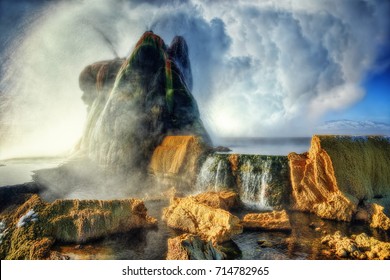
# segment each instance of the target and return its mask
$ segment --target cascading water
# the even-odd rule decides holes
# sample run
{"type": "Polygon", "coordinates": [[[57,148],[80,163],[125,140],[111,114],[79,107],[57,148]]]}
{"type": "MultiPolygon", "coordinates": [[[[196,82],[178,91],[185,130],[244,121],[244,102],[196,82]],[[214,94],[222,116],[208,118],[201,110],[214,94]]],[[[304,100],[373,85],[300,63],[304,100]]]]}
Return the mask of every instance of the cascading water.
{"type": "Polygon", "coordinates": [[[273,208],[269,206],[267,199],[267,189],[268,189],[272,179],[271,168],[272,160],[269,158],[266,159],[261,161],[260,170],[257,170],[251,161],[247,160],[241,169],[240,174],[240,179],[239,193],[241,200],[247,207],[265,210],[273,208]]]}
{"type": "Polygon", "coordinates": [[[198,175],[196,185],[196,192],[213,191],[217,191],[219,190],[233,187],[230,179],[231,177],[231,170],[228,162],[226,158],[214,155],[210,155],[203,164],[198,175]]]}
{"type": "Polygon", "coordinates": [[[259,210],[269,210],[276,206],[280,206],[289,203],[289,194],[290,190],[289,175],[287,157],[283,156],[240,155],[222,154],[212,154],[207,157],[202,166],[198,175],[196,185],[196,192],[217,191],[224,189],[231,189],[238,192],[241,200],[245,207],[252,208],[259,210]]]}

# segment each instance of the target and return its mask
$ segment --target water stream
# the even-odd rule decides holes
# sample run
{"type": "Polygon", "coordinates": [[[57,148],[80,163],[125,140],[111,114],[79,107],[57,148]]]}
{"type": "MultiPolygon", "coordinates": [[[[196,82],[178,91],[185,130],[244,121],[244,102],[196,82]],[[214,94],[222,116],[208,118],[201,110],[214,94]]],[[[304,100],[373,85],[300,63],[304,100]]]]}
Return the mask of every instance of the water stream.
{"type": "Polygon", "coordinates": [[[285,197],[285,193],[289,192],[289,184],[288,175],[287,158],[283,156],[234,155],[223,154],[214,154],[208,156],[201,167],[196,184],[196,192],[215,191],[230,189],[237,191],[243,204],[247,207],[260,210],[270,210],[274,206],[280,206],[282,200],[289,201],[285,197]]]}

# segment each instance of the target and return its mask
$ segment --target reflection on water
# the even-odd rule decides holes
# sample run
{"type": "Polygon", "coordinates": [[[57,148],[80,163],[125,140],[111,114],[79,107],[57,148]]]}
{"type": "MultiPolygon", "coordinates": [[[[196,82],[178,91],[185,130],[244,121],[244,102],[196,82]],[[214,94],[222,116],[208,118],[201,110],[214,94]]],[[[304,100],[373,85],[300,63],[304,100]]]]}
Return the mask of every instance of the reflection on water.
{"type": "MultiPolygon", "coordinates": [[[[311,214],[296,212],[290,212],[289,214],[292,227],[292,233],[280,232],[254,231],[245,231],[241,234],[237,235],[232,238],[242,252],[240,259],[247,260],[319,259],[332,259],[326,247],[321,244],[322,237],[326,234],[332,234],[338,230],[347,235],[356,234],[364,232],[380,240],[390,242],[390,236],[383,232],[371,229],[367,225],[351,224],[339,222],[323,220],[311,214]]],[[[154,201],[145,203],[151,215],[159,219],[158,228],[153,230],[138,230],[131,233],[115,235],[79,248],[73,244],[71,245],[57,245],[54,249],[69,256],[72,259],[126,259],[130,260],[141,259],[150,260],[157,259],[165,259],[167,250],[167,239],[180,234],[180,233],[168,228],[165,223],[161,221],[162,208],[168,206],[168,201],[154,201]]],[[[233,213],[241,217],[247,213],[247,209],[233,213]]]]}
{"type": "Polygon", "coordinates": [[[327,234],[333,234],[339,230],[344,234],[349,236],[353,234],[358,234],[364,232],[373,237],[386,242],[390,242],[390,236],[384,232],[369,228],[366,224],[352,224],[327,220],[323,220],[311,214],[296,212],[290,212],[289,214],[292,227],[292,233],[274,232],[263,232],[247,231],[237,236],[233,237],[233,239],[242,251],[242,259],[276,260],[279,259],[331,259],[335,256],[330,256],[326,247],[321,244],[321,238],[327,234]],[[262,246],[258,243],[266,244],[269,246],[262,246]]]}
{"type": "Polygon", "coordinates": [[[80,247],[73,244],[65,245],[57,244],[53,249],[67,255],[72,259],[105,259],[140,260],[138,259],[152,260],[165,259],[167,250],[167,239],[176,235],[175,231],[167,227],[165,223],[161,221],[162,209],[168,205],[170,201],[148,201],[144,203],[148,209],[148,214],[159,219],[158,228],[145,230],[145,229],[135,231],[128,233],[114,235],[79,248],[80,247]]]}

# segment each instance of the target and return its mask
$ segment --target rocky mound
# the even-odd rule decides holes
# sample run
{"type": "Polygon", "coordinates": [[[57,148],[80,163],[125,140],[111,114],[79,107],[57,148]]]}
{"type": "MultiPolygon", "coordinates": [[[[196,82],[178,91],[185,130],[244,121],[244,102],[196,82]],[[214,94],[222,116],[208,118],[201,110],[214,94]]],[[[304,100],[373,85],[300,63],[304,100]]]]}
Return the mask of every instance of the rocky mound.
{"type": "Polygon", "coordinates": [[[89,157],[104,166],[127,173],[133,171],[146,171],[154,150],[161,142],[166,135],[199,135],[205,143],[210,144],[210,139],[202,123],[196,102],[190,91],[192,84],[191,70],[188,55],[188,48],[185,41],[182,37],[176,37],[168,49],[163,40],[152,32],[145,32],[138,42],[132,54],[124,61],[115,77],[112,90],[110,90],[111,82],[121,60],[111,61],[89,66],[81,73],[80,84],[83,91],[91,92],[91,85],[96,80],[96,87],[104,89],[101,94],[85,94],[86,104],[91,104],[88,116],[87,126],[80,146],[82,151],[86,153],[89,157]],[[102,84],[103,79],[109,81],[102,84]]]}
{"type": "Polygon", "coordinates": [[[126,232],[134,229],[155,226],[157,221],[147,215],[147,210],[142,201],[135,199],[113,200],[109,201],[95,200],[58,200],[52,203],[46,203],[41,200],[38,195],[32,195],[30,199],[23,204],[13,213],[9,215],[1,217],[2,221],[1,239],[0,246],[0,259],[46,259],[58,255],[51,251],[51,247],[55,241],[59,241],[77,243],[81,243],[116,233],[126,232]]]}
{"type": "Polygon", "coordinates": [[[294,207],[299,210],[312,212],[323,218],[345,221],[351,221],[359,203],[371,199],[390,195],[390,143],[388,138],[377,136],[360,137],[346,136],[313,136],[309,152],[300,155],[293,153],[289,154],[290,174],[292,185],[292,194],[295,203],[294,207]]]}

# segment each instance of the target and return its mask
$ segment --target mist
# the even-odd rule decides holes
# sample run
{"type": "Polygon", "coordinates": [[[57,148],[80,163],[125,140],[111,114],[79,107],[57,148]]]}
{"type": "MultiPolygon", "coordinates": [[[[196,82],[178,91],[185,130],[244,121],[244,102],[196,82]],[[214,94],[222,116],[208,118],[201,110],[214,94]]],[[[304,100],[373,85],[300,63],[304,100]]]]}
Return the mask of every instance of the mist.
{"type": "Polygon", "coordinates": [[[2,35],[3,43],[0,92],[0,159],[18,157],[48,156],[69,154],[82,135],[87,111],[81,99],[82,93],[78,85],[78,76],[84,67],[96,61],[128,56],[144,31],[151,30],[169,43],[175,35],[182,35],[188,43],[194,83],[193,93],[198,103],[202,118],[212,137],[232,137],[305,136],[313,133],[325,114],[346,109],[362,99],[365,94],[362,84],[367,72],[383,69],[390,62],[378,60],[382,48],[388,47],[390,2],[384,1],[253,1],[245,0],[232,2],[195,0],[191,1],[97,1],[49,1],[23,2],[25,6],[9,1],[1,1],[2,35]]]}

